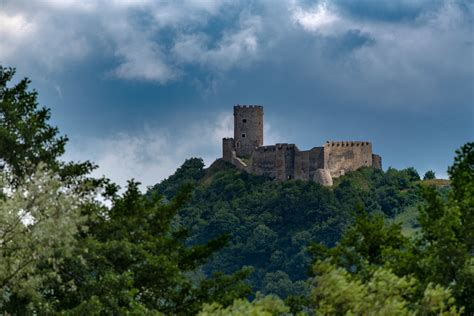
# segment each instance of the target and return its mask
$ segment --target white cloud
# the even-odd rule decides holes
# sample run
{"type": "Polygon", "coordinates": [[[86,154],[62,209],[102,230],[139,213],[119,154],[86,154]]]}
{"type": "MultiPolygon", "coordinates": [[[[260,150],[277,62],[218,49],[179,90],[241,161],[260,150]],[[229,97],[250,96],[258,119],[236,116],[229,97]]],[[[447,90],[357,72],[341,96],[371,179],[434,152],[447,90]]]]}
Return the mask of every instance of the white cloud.
{"type": "Polygon", "coordinates": [[[334,12],[330,9],[326,2],[321,2],[309,10],[305,10],[298,6],[291,8],[293,21],[307,31],[317,32],[324,34],[329,34],[333,32],[336,24],[341,22],[341,18],[334,12]]]}
{"type": "Polygon", "coordinates": [[[221,39],[214,43],[210,37],[203,34],[198,34],[184,35],[178,38],[172,50],[178,60],[183,63],[196,63],[216,69],[228,69],[238,65],[242,65],[248,63],[249,59],[255,58],[258,52],[258,34],[261,29],[261,17],[244,15],[239,24],[239,29],[225,32],[221,39]]]}
{"type": "Polygon", "coordinates": [[[96,1],[92,0],[39,0],[38,3],[55,10],[73,10],[78,11],[89,12],[93,11],[97,9],[97,5],[96,1]]]}
{"type": "Polygon", "coordinates": [[[140,0],[115,0],[111,1],[95,0],[32,0],[27,2],[22,0],[5,0],[5,5],[0,10],[0,62],[17,67],[22,66],[26,69],[36,68],[37,72],[62,70],[64,66],[73,61],[80,61],[88,57],[104,56],[115,62],[116,67],[109,72],[120,78],[146,80],[164,83],[179,78],[183,61],[187,64],[199,64],[211,66],[211,70],[220,71],[236,66],[239,62],[256,53],[258,43],[256,32],[258,22],[254,17],[241,22],[239,27],[226,30],[220,42],[216,44],[216,48],[208,48],[205,43],[195,42],[208,37],[194,35],[204,34],[202,30],[211,18],[219,16],[224,6],[232,6],[231,1],[204,0],[162,1],[140,0]],[[173,56],[176,38],[192,38],[199,50],[193,57],[173,56]]]}
{"type": "Polygon", "coordinates": [[[119,64],[113,72],[116,76],[126,79],[137,79],[155,81],[164,83],[177,77],[177,71],[168,65],[164,55],[159,44],[149,40],[150,35],[147,30],[139,30],[123,20],[119,21],[109,22],[103,27],[109,35],[113,48],[115,56],[119,59],[119,64]]]}
{"type": "Polygon", "coordinates": [[[344,14],[335,2],[321,1],[310,7],[303,5],[303,1],[295,0],[284,3],[262,3],[258,8],[244,1],[192,0],[173,1],[157,0],[28,0],[3,0],[0,12],[0,64],[25,68],[31,78],[38,74],[64,70],[71,63],[99,57],[110,65],[106,72],[121,79],[154,81],[161,84],[193,77],[190,69],[199,66],[204,70],[204,78],[190,78],[193,82],[205,81],[203,90],[211,91],[221,83],[229,70],[244,68],[262,61],[277,69],[283,67],[290,72],[302,69],[301,80],[313,80],[348,92],[335,97],[347,97],[347,102],[382,104],[378,99],[366,101],[368,91],[385,91],[386,101],[398,106],[410,103],[426,104],[441,99],[434,91],[446,91],[440,85],[450,82],[449,78],[472,77],[472,47],[472,29],[470,21],[466,21],[466,14],[455,0],[444,0],[444,6],[420,15],[415,20],[403,21],[361,19],[352,15],[344,14]],[[371,39],[365,43],[351,47],[337,47],[351,31],[371,39]],[[331,54],[326,54],[327,46],[336,45],[331,54]],[[313,36],[314,42],[304,38],[300,35],[313,36]],[[413,101],[413,95],[422,99],[413,101]],[[418,94],[412,90],[416,85],[418,94]]]}
{"type": "MultiPolygon", "coordinates": [[[[155,184],[171,175],[187,159],[193,157],[202,157],[207,167],[222,155],[222,137],[233,137],[233,114],[222,113],[212,119],[199,122],[182,128],[183,132],[170,133],[170,128],[148,126],[137,133],[121,132],[107,138],[80,140],[72,139],[69,144],[64,159],[78,161],[90,160],[99,165],[98,169],[92,174],[99,177],[105,175],[115,182],[124,187],[127,181],[133,178],[142,183],[142,189],[155,184]]],[[[278,138],[268,123],[265,127],[266,143],[275,143],[278,138]]],[[[174,131],[182,129],[175,126],[174,131]]]]}
{"type": "Polygon", "coordinates": [[[54,69],[62,68],[64,60],[75,60],[83,58],[88,53],[89,49],[86,38],[76,31],[73,20],[64,26],[58,25],[53,17],[41,13],[35,14],[31,12],[18,10],[3,11],[0,7],[0,63],[6,66],[20,66],[40,72],[42,70],[50,71],[54,69]]]}
{"type": "Polygon", "coordinates": [[[15,53],[16,47],[26,39],[30,37],[34,34],[36,30],[36,26],[32,23],[27,21],[25,17],[22,14],[8,15],[0,11],[0,36],[1,40],[0,49],[0,61],[5,60],[11,57],[15,53]]]}
{"type": "MultiPolygon", "coordinates": [[[[347,95],[347,102],[372,106],[403,107],[415,110],[417,105],[429,105],[449,103],[450,94],[446,92],[445,84],[455,78],[472,78],[472,50],[468,48],[468,38],[473,37],[468,19],[472,19],[455,0],[446,0],[438,9],[424,11],[412,21],[402,21],[360,19],[354,16],[343,14],[338,7],[327,2],[321,2],[312,7],[306,8],[294,1],[289,8],[294,27],[319,39],[319,45],[315,46],[312,53],[319,72],[327,74],[325,80],[339,89],[343,87],[345,93],[337,97],[343,98],[347,95]],[[359,45],[344,47],[344,42],[352,33],[368,39],[359,45]],[[328,58],[324,56],[324,48],[335,44],[334,52],[328,58]],[[470,64],[459,62],[471,60],[470,64]],[[384,93],[370,93],[375,91],[384,93]]],[[[461,80],[455,84],[465,84],[461,80]]]]}

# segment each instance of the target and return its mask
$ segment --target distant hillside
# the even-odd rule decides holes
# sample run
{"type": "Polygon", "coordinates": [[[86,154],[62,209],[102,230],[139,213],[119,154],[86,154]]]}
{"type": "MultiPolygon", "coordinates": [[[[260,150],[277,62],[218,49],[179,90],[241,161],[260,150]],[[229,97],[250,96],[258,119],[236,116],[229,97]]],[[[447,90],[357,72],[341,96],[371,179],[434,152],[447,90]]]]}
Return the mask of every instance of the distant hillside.
{"type": "MultiPolygon", "coordinates": [[[[306,251],[309,244],[316,242],[333,245],[337,242],[345,228],[352,222],[354,213],[362,208],[370,212],[377,212],[385,214],[387,218],[399,220],[409,234],[416,226],[416,211],[421,199],[418,192],[422,182],[416,170],[412,168],[397,170],[390,168],[386,171],[369,168],[363,168],[337,179],[333,187],[325,187],[313,182],[294,181],[278,182],[239,171],[231,165],[221,160],[216,161],[206,170],[201,159],[193,158],[188,160],[171,176],[149,190],[163,195],[168,199],[172,198],[183,184],[191,183],[196,187],[192,200],[180,213],[179,223],[189,229],[190,235],[189,243],[201,243],[219,235],[230,234],[229,245],[219,253],[206,268],[206,272],[217,271],[232,272],[244,266],[252,266],[255,270],[249,279],[255,290],[267,293],[275,293],[283,297],[294,294],[302,294],[311,258],[306,251]]],[[[446,182],[429,181],[446,189],[446,182]]]]}

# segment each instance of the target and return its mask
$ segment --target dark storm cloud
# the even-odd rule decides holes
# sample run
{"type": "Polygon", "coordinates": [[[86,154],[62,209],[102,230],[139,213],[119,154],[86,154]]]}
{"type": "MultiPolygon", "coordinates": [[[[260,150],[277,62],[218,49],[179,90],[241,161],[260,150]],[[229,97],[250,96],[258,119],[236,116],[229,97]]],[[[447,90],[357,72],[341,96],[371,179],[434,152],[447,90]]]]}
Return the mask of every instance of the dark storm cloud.
{"type": "Polygon", "coordinates": [[[474,73],[472,29],[474,4],[470,1],[452,0],[417,1],[405,0],[383,1],[368,0],[302,1],[216,1],[186,0],[178,1],[136,0],[92,1],[54,0],[16,1],[8,0],[0,10],[0,63],[17,67],[21,74],[30,76],[38,89],[42,103],[53,108],[53,117],[62,130],[67,132],[75,145],[91,146],[92,159],[105,163],[107,172],[122,173],[120,179],[126,178],[122,170],[136,171],[136,177],[154,178],[147,169],[162,176],[170,172],[187,156],[205,156],[209,161],[219,156],[219,138],[230,133],[231,106],[236,103],[260,103],[265,106],[266,124],[272,126],[269,141],[295,142],[303,148],[319,145],[327,139],[367,139],[373,141],[376,151],[384,156],[385,166],[428,168],[444,171],[455,148],[473,136],[474,73]],[[206,145],[195,136],[204,135],[214,141],[206,145]],[[121,150],[127,153],[122,161],[117,160],[121,150]],[[146,163],[136,157],[149,157],[146,163]]]}
{"type": "Polygon", "coordinates": [[[360,0],[356,1],[348,0],[335,0],[333,3],[340,9],[342,13],[357,18],[377,21],[400,22],[407,22],[412,21],[421,16],[437,10],[442,7],[444,1],[440,0],[360,0]]]}

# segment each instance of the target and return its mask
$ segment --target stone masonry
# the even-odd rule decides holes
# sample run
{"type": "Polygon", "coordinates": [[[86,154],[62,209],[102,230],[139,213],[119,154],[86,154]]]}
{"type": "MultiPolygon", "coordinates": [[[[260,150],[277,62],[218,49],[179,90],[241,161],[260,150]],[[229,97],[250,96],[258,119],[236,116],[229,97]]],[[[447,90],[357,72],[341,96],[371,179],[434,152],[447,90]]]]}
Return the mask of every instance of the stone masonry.
{"type": "Polygon", "coordinates": [[[236,105],[234,109],[234,138],[223,138],[223,160],[231,163],[239,169],[253,174],[266,176],[281,181],[292,179],[315,181],[323,185],[332,185],[333,179],[364,166],[382,169],[381,157],[372,153],[372,143],[364,141],[328,141],[321,147],[317,147],[304,151],[300,150],[295,144],[279,143],[275,145],[263,146],[263,107],[258,105],[244,106],[236,105]]]}

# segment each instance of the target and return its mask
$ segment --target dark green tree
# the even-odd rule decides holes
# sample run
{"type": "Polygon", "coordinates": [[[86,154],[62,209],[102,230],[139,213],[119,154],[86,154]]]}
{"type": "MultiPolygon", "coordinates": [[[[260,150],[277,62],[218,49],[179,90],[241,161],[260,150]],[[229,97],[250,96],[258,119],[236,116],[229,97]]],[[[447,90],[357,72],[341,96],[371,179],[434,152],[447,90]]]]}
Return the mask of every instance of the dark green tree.
{"type": "Polygon", "coordinates": [[[447,201],[440,196],[432,187],[425,187],[423,192],[427,205],[420,210],[421,238],[417,241],[416,256],[412,261],[417,263],[415,272],[420,280],[425,283],[436,282],[446,287],[451,286],[458,304],[464,306],[468,315],[474,314],[474,260],[474,142],[463,145],[458,151],[453,164],[448,170],[452,187],[447,201]]]}
{"type": "Polygon", "coordinates": [[[11,170],[12,177],[11,181],[17,183],[26,177],[30,176],[37,170],[37,166],[41,163],[51,170],[57,172],[65,179],[70,180],[87,174],[95,167],[90,162],[76,163],[68,163],[62,162],[58,158],[64,154],[66,144],[69,139],[65,136],[60,136],[58,128],[48,124],[51,115],[50,110],[44,106],[40,108],[37,100],[38,92],[28,89],[31,82],[27,77],[15,84],[10,83],[15,74],[15,69],[0,67],[0,162],[2,166],[11,170]]]}
{"type": "Polygon", "coordinates": [[[201,244],[226,232],[230,234],[229,246],[220,251],[203,269],[207,273],[215,269],[229,273],[243,266],[252,266],[256,270],[249,278],[254,290],[267,294],[275,292],[283,297],[308,293],[302,289],[301,282],[307,279],[311,261],[307,248],[312,242],[321,242],[328,246],[333,246],[340,238],[342,233],[354,220],[352,214],[355,206],[359,205],[365,209],[391,217],[403,212],[408,208],[416,210],[416,206],[423,201],[419,193],[420,181],[418,174],[413,168],[398,170],[391,168],[386,172],[369,168],[362,168],[337,179],[335,185],[329,189],[316,183],[296,180],[283,182],[276,182],[264,177],[255,176],[235,169],[232,165],[219,160],[205,170],[201,159],[193,158],[187,160],[172,176],[151,188],[149,194],[155,192],[171,198],[178,187],[189,182],[197,185],[191,202],[179,212],[179,221],[190,230],[190,244],[201,244]],[[286,289],[274,290],[283,281],[289,285],[286,289]],[[284,275],[288,278],[277,277],[284,275]]]}
{"type": "MultiPolygon", "coordinates": [[[[241,270],[232,275],[215,274],[209,279],[199,272],[199,267],[208,260],[211,255],[226,244],[227,237],[219,237],[204,244],[190,247],[186,245],[187,234],[174,220],[176,213],[188,199],[190,192],[189,188],[182,190],[168,203],[163,203],[160,197],[156,195],[147,196],[140,193],[137,183],[132,181],[123,196],[114,194],[111,208],[92,206],[90,210],[88,228],[79,239],[80,246],[76,251],[76,258],[69,259],[62,270],[60,283],[52,282],[46,292],[52,294],[47,298],[54,306],[54,310],[80,315],[87,314],[91,307],[95,313],[110,314],[136,313],[140,314],[161,312],[167,315],[192,315],[199,311],[202,304],[216,302],[225,306],[231,304],[235,298],[241,298],[250,294],[249,287],[242,281],[250,272],[246,269],[241,270]],[[65,283],[71,286],[64,287],[65,283]]],[[[115,189],[111,187],[108,192],[114,193],[115,189]]]]}
{"type": "Polygon", "coordinates": [[[468,143],[459,149],[453,165],[448,171],[453,188],[446,201],[433,186],[425,186],[421,188],[425,203],[420,209],[419,223],[421,232],[412,240],[402,236],[399,224],[385,224],[383,217],[376,215],[367,215],[364,211],[356,220],[354,225],[346,231],[337,246],[330,249],[322,245],[313,246],[312,251],[319,267],[323,263],[332,265],[325,273],[333,273],[337,268],[343,274],[351,274],[348,278],[361,285],[370,283],[376,269],[384,269],[385,273],[393,273],[402,278],[409,277],[416,286],[412,287],[411,302],[415,305],[424,300],[429,290],[438,287],[440,296],[449,297],[450,290],[460,311],[462,307],[468,315],[474,314],[474,253],[473,233],[474,207],[474,143],[468,143]]]}
{"type": "Polygon", "coordinates": [[[160,195],[164,195],[167,199],[171,199],[175,196],[182,186],[190,184],[192,185],[196,184],[197,181],[204,176],[204,161],[200,158],[189,158],[191,159],[186,159],[184,163],[176,170],[174,174],[169,177],[161,182],[162,183],[157,184],[150,189],[155,193],[160,195]]]}
{"type": "MultiPolygon", "coordinates": [[[[49,125],[50,109],[38,107],[36,91],[29,89],[30,81],[26,78],[15,84],[10,83],[15,73],[14,69],[0,67],[0,161],[6,172],[13,194],[26,186],[49,191],[43,195],[54,197],[51,201],[36,198],[32,191],[18,196],[18,203],[7,195],[2,195],[3,208],[0,213],[1,235],[9,239],[0,238],[1,252],[0,271],[2,276],[0,310],[8,314],[30,314],[67,313],[80,315],[89,314],[165,314],[188,315],[199,311],[203,303],[217,302],[223,306],[231,304],[233,300],[250,294],[248,286],[242,281],[250,271],[244,268],[232,275],[216,274],[209,278],[200,272],[200,267],[214,252],[226,245],[227,237],[217,237],[206,243],[190,247],[186,245],[187,232],[175,222],[176,213],[189,198],[190,189],[178,190],[182,183],[173,187],[173,199],[166,201],[156,194],[142,195],[136,182],[131,181],[125,194],[117,195],[118,187],[105,181],[86,178],[94,166],[90,163],[65,163],[59,159],[64,153],[67,137],[59,134],[58,128],[49,125]],[[43,184],[37,187],[31,186],[38,166],[53,173],[58,184],[54,190],[43,184]],[[104,185],[106,195],[111,198],[112,208],[87,198],[99,184],[104,185]],[[70,205],[64,202],[67,191],[72,193],[78,203],[74,210],[79,220],[66,220],[70,205]],[[23,223],[24,216],[30,216],[31,224],[23,223]],[[63,246],[58,236],[67,236],[63,246]],[[56,208],[48,206],[59,204],[56,208]],[[40,222],[33,221],[38,217],[40,222]]],[[[202,161],[190,160],[198,165],[197,170],[202,170],[202,161]]]]}
{"type": "Polygon", "coordinates": [[[431,180],[436,178],[435,173],[434,171],[430,170],[428,170],[424,175],[423,180],[431,180]]]}

